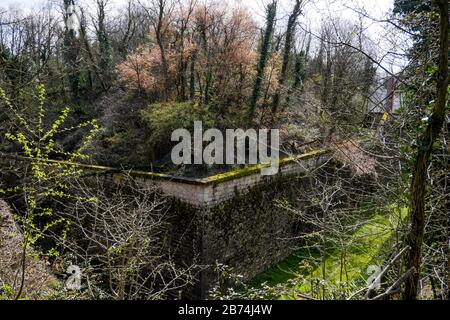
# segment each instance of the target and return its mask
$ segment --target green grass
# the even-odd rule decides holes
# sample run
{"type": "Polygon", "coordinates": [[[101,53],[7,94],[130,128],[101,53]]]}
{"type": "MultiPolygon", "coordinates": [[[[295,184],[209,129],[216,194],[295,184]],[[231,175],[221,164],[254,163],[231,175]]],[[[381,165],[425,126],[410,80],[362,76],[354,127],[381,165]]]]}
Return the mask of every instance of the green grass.
{"type": "MultiPolygon", "coordinates": [[[[317,290],[317,285],[311,285],[318,280],[325,281],[327,289],[347,290],[351,292],[365,283],[367,277],[366,270],[370,264],[381,266],[392,248],[392,241],[398,224],[407,217],[407,208],[397,209],[391,205],[387,211],[391,214],[376,214],[350,236],[341,248],[336,248],[324,259],[325,269],[325,280],[322,274],[322,264],[319,260],[320,256],[318,250],[301,249],[276,266],[259,275],[248,284],[253,288],[259,288],[264,283],[272,287],[289,281],[296,278],[304,280],[293,285],[280,299],[295,299],[295,292],[310,294],[313,288],[317,290]]],[[[321,292],[314,293],[320,297],[321,292]]]]}
{"type": "Polygon", "coordinates": [[[255,288],[260,288],[264,282],[265,283],[270,286],[274,286],[278,284],[283,283],[287,281],[296,277],[299,273],[299,269],[300,263],[306,259],[317,258],[320,256],[318,250],[302,249],[297,251],[284,260],[280,262],[280,263],[254,278],[249,284],[249,286],[255,288]]]}

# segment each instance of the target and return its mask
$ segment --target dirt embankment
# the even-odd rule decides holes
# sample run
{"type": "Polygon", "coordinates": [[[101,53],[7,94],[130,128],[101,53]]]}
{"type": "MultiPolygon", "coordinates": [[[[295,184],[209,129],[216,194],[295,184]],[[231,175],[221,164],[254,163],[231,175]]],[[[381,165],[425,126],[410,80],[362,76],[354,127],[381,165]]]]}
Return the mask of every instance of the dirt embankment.
{"type": "MultiPolygon", "coordinates": [[[[14,220],[12,211],[6,202],[0,199],[0,298],[14,298],[19,290],[22,282],[23,239],[22,234],[18,226],[14,220]]],[[[32,299],[43,299],[52,295],[57,281],[48,269],[45,262],[38,259],[36,253],[31,249],[28,248],[25,261],[25,273],[23,289],[21,298],[32,299]]]]}

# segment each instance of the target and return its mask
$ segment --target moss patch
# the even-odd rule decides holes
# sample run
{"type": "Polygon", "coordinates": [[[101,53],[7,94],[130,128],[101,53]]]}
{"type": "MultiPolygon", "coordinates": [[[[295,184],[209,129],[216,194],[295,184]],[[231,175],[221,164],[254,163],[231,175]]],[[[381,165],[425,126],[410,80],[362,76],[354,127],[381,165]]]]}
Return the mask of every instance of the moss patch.
{"type": "Polygon", "coordinates": [[[302,261],[306,259],[316,258],[319,257],[319,253],[317,250],[306,248],[297,251],[277,265],[271,268],[262,274],[259,275],[252,280],[248,285],[254,288],[260,288],[264,282],[265,283],[270,286],[274,286],[278,284],[283,283],[298,276],[299,272],[299,267],[302,261]]]}
{"type": "MultiPolygon", "coordinates": [[[[257,173],[262,169],[270,166],[270,164],[261,164],[259,165],[251,166],[246,168],[232,171],[223,173],[216,175],[203,179],[204,183],[219,183],[228,181],[232,180],[257,173]]],[[[326,154],[330,152],[329,150],[316,150],[297,156],[284,158],[279,161],[279,166],[282,167],[286,165],[294,163],[297,161],[307,159],[312,157],[326,154]]]]}
{"type": "Polygon", "coordinates": [[[322,263],[316,263],[312,268],[308,268],[309,261],[316,260],[320,256],[317,250],[302,249],[297,252],[276,266],[261,274],[255,278],[249,283],[249,287],[258,288],[264,283],[270,286],[285,284],[290,280],[298,278],[303,280],[288,289],[288,293],[278,298],[287,300],[295,299],[295,292],[309,294],[313,289],[313,282],[317,289],[317,282],[325,281],[327,288],[336,288],[344,286],[348,288],[350,293],[354,291],[351,287],[358,287],[365,283],[367,277],[366,270],[370,264],[382,265],[391,248],[391,240],[399,223],[407,217],[407,208],[396,209],[392,207],[388,210],[392,214],[376,214],[356,231],[352,236],[345,254],[345,263],[342,262],[343,252],[335,249],[325,260],[325,280],[322,274],[322,263]]]}
{"type": "MultiPolygon", "coordinates": [[[[204,185],[205,184],[216,184],[221,183],[257,173],[262,169],[270,166],[270,164],[263,164],[252,166],[215,175],[206,178],[200,179],[173,176],[168,174],[151,172],[152,171],[126,170],[96,165],[92,165],[60,160],[34,159],[50,164],[70,166],[85,171],[86,173],[101,174],[128,174],[132,176],[151,179],[168,180],[192,184],[204,185]]],[[[316,150],[296,156],[284,158],[279,161],[279,166],[281,167],[302,160],[329,153],[331,150],[316,150]]],[[[31,159],[26,157],[15,155],[2,154],[0,156],[21,161],[30,161],[31,159]]]]}

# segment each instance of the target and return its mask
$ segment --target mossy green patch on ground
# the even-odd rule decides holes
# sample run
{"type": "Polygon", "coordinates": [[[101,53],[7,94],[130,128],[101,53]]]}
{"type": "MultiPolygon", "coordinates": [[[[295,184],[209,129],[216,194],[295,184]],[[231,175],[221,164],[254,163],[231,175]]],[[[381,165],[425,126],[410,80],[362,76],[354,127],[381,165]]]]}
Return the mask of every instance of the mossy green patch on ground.
{"type": "Polygon", "coordinates": [[[318,250],[302,249],[266,272],[258,276],[249,283],[249,287],[258,289],[264,282],[271,287],[285,283],[290,287],[279,299],[295,299],[297,293],[309,294],[313,292],[316,297],[321,297],[324,286],[330,292],[343,292],[350,293],[365,284],[366,279],[370,274],[366,273],[368,266],[373,265],[381,266],[392,248],[392,239],[399,224],[407,215],[407,208],[397,209],[389,205],[389,213],[375,214],[360,227],[341,248],[336,248],[322,261],[318,261],[320,257],[318,250]],[[291,280],[298,278],[294,285],[291,280]],[[312,260],[314,264],[310,268],[312,260]]]}
{"type": "Polygon", "coordinates": [[[264,283],[270,286],[273,286],[287,281],[298,276],[299,271],[299,267],[300,263],[306,259],[316,258],[320,255],[318,251],[310,248],[305,248],[297,251],[286,259],[280,262],[280,263],[261,274],[252,280],[249,284],[250,287],[259,288],[264,283]]]}

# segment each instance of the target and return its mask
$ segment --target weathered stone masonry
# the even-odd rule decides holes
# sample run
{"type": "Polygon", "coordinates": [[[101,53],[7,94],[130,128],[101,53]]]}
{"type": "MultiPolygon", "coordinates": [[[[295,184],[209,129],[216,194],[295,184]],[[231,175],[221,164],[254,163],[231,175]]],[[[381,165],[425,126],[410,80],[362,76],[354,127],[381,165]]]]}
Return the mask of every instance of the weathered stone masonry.
{"type": "MultiPolygon", "coordinates": [[[[179,264],[188,266],[194,263],[207,267],[199,274],[197,285],[182,294],[190,298],[205,298],[216,277],[212,268],[217,262],[230,266],[247,281],[276,264],[291,254],[297,244],[294,239],[304,227],[297,217],[280,210],[276,203],[280,200],[296,201],[308,188],[307,172],[326,162],[329,158],[328,152],[322,150],[312,152],[293,158],[281,160],[279,173],[274,176],[262,176],[258,166],[200,179],[183,178],[148,172],[131,171],[125,173],[133,176],[142,185],[155,185],[164,193],[173,199],[171,229],[173,254],[179,264]]],[[[123,172],[105,167],[80,165],[84,170],[102,172],[105,177],[115,183],[120,183],[123,172]]]]}
{"type": "Polygon", "coordinates": [[[246,169],[198,180],[161,180],[155,183],[165,192],[179,201],[172,208],[175,212],[173,238],[174,247],[178,248],[177,255],[182,263],[188,265],[193,262],[210,267],[201,272],[198,285],[188,296],[198,298],[205,298],[216,278],[212,266],[219,262],[231,267],[247,281],[284,259],[292,253],[298,243],[294,240],[302,230],[302,224],[298,217],[286,213],[277,206],[277,201],[286,199],[292,202],[307,192],[308,184],[307,172],[326,162],[330,158],[326,151],[317,151],[291,159],[286,159],[280,163],[280,173],[275,176],[260,176],[260,168],[246,169]]]}

